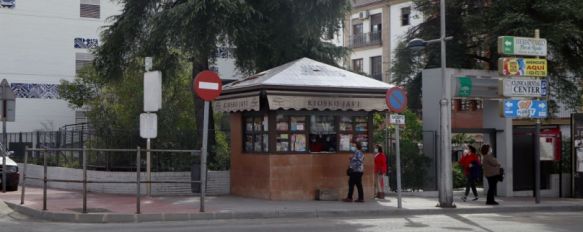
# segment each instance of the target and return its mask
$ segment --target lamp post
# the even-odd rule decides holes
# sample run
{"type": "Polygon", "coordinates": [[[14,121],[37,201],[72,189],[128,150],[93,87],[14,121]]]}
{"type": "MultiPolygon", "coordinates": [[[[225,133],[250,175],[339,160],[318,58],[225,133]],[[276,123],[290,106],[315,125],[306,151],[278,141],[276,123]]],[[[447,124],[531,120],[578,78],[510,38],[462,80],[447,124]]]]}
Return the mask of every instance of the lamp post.
{"type": "Polygon", "coordinates": [[[442,89],[442,97],[439,102],[440,106],[440,146],[440,156],[438,168],[439,172],[438,184],[439,202],[438,207],[447,208],[456,207],[453,203],[453,182],[452,178],[451,147],[451,85],[450,80],[446,75],[446,41],[453,37],[446,37],[445,0],[440,0],[440,38],[426,41],[421,39],[414,39],[409,42],[407,48],[420,49],[432,43],[440,42],[441,48],[441,67],[442,89]]]}

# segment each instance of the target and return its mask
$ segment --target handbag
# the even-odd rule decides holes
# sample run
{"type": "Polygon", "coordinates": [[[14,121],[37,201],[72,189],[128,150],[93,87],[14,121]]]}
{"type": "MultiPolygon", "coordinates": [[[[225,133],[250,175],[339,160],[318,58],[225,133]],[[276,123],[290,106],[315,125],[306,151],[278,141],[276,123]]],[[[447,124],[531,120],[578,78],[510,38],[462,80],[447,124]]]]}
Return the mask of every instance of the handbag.
{"type": "Polygon", "coordinates": [[[504,169],[502,168],[500,168],[500,174],[498,176],[498,181],[503,182],[504,176],[504,169]]]}
{"type": "Polygon", "coordinates": [[[349,176],[353,173],[353,169],[352,168],[348,168],[346,171],[347,176],[349,176]]]}

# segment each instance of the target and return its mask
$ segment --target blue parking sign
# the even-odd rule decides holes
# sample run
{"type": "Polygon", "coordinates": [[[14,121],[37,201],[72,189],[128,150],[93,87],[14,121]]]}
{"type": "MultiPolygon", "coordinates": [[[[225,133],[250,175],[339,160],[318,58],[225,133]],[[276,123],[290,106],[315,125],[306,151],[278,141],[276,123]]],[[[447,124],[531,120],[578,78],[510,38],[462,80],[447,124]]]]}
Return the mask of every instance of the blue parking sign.
{"type": "Polygon", "coordinates": [[[503,100],[504,107],[503,105],[503,113],[504,117],[509,118],[546,118],[548,114],[548,106],[547,101],[541,100],[530,100],[508,99],[503,100]]]}

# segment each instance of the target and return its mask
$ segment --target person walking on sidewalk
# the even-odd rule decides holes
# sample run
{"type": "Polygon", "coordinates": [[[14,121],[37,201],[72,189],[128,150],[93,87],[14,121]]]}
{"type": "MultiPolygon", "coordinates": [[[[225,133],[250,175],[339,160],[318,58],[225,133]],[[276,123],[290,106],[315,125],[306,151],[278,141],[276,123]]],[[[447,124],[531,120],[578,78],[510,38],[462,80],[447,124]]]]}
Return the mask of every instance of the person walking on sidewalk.
{"type": "Polygon", "coordinates": [[[464,171],[464,174],[466,178],[466,182],[465,195],[461,198],[465,202],[469,194],[470,188],[474,196],[473,202],[474,201],[478,200],[478,195],[476,187],[476,181],[478,180],[480,173],[480,159],[476,153],[476,148],[470,145],[468,146],[469,152],[460,159],[459,163],[462,167],[464,171]]]}
{"type": "Polygon", "coordinates": [[[490,146],[486,144],[481,147],[480,151],[483,155],[482,164],[484,175],[487,179],[488,183],[487,199],[486,204],[489,205],[498,205],[499,203],[495,201],[494,197],[497,191],[497,183],[500,177],[500,171],[501,165],[499,161],[494,157],[490,151],[490,146]]]}
{"type": "Polygon", "coordinates": [[[364,196],[362,184],[362,179],[364,168],[364,154],[362,150],[362,145],[359,143],[352,143],[351,149],[354,153],[350,159],[350,164],[348,172],[349,178],[349,190],[347,198],[343,199],[344,202],[353,202],[353,196],[354,186],[356,185],[358,192],[358,199],[354,202],[364,202],[364,196]]]}
{"type": "Polygon", "coordinates": [[[384,199],[384,184],[385,186],[384,179],[385,174],[386,176],[387,170],[387,160],[385,155],[383,152],[383,147],[377,144],[375,147],[375,150],[376,154],[374,158],[374,170],[376,181],[376,186],[375,184],[376,192],[376,197],[380,199],[384,199]]]}

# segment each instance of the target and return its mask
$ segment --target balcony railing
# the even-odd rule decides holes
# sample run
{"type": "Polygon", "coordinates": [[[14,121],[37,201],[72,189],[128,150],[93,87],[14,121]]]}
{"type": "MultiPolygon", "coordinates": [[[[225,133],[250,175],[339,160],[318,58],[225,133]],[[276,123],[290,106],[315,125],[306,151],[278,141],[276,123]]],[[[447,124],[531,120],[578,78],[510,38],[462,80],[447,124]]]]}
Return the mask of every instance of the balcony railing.
{"type": "Polygon", "coordinates": [[[381,37],[382,33],[380,31],[378,32],[365,33],[353,35],[350,38],[350,48],[356,48],[374,45],[382,45],[382,41],[381,37]]]}

